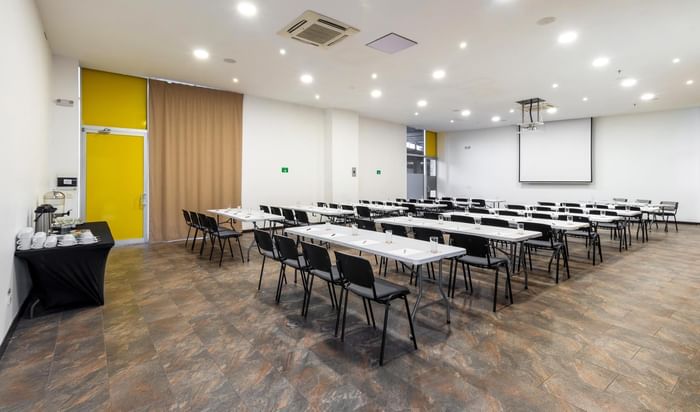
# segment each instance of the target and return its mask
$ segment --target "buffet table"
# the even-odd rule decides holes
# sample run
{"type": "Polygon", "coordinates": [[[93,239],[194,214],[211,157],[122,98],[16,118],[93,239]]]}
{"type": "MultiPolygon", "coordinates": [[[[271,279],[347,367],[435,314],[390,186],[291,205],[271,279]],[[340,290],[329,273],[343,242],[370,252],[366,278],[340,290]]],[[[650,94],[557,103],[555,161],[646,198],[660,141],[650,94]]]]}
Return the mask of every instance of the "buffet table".
{"type": "MultiPolygon", "coordinates": [[[[14,255],[21,260],[26,261],[33,285],[32,294],[41,304],[44,309],[61,309],[104,304],[104,276],[106,263],[109,252],[114,245],[114,241],[107,222],[89,222],[77,226],[76,230],[89,229],[99,239],[96,243],[63,247],[23,250],[17,250],[14,255]]],[[[37,301],[32,304],[32,314],[37,301]]]]}

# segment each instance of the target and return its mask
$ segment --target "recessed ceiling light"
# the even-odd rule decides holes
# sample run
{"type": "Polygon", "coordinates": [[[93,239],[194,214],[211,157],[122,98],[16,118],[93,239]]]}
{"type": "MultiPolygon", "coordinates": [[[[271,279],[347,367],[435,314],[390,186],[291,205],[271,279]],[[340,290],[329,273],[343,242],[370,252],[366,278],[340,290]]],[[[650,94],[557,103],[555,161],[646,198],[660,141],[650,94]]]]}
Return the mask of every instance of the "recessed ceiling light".
{"type": "Polygon", "coordinates": [[[378,74],[376,73],[372,73],[371,76],[372,79],[376,79],[378,78],[378,74]]]}
{"type": "Polygon", "coordinates": [[[684,83],[687,85],[691,85],[694,84],[694,80],[690,79],[692,80],[688,80],[684,83]]]}
{"type": "Polygon", "coordinates": [[[583,97],[582,100],[583,101],[585,102],[588,101],[588,97],[583,97]]]}
{"type": "Polygon", "coordinates": [[[419,112],[414,112],[414,116],[418,116],[419,114],[419,112]]]}
{"type": "Polygon", "coordinates": [[[566,31],[568,32],[561,33],[558,38],[558,43],[563,44],[569,44],[573,42],[577,39],[578,35],[577,32],[573,31],[566,31]]]}
{"type": "Polygon", "coordinates": [[[499,122],[501,121],[501,117],[499,116],[493,116],[491,119],[492,122],[499,122]]]}
{"type": "Polygon", "coordinates": [[[201,49],[195,49],[193,52],[194,57],[201,60],[205,60],[209,58],[209,53],[207,50],[201,49]]]}
{"type": "Polygon", "coordinates": [[[557,88],[560,86],[556,83],[553,83],[552,86],[552,88],[557,88]]]}
{"type": "Polygon", "coordinates": [[[651,93],[645,93],[640,96],[640,99],[644,101],[648,101],[653,99],[656,97],[655,94],[651,93]]]}
{"type": "Polygon", "coordinates": [[[417,102],[417,106],[420,107],[426,107],[428,103],[427,102],[426,100],[422,99],[418,101],[417,102]]]}
{"type": "Polygon", "coordinates": [[[602,56],[604,57],[599,57],[595,59],[592,61],[592,65],[595,67],[603,67],[608,65],[610,61],[611,60],[607,57],[606,57],[602,56]]]}
{"type": "Polygon", "coordinates": [[[232,80],[234,83],[238,83],[239,81],[239,79],[234,77],[232,80]]]}
{"type": "Polygon", "coordinates": [[[461,111],[461,116],[465,117],[470,116],[471,113],[470,110],[466,110],[466,109],[461,111]]]}
{"type": "Polygon", "coordinates": [[[672,63],[676,64],[680,62],[680,58],[674,58],[672,61],[672,63]]]}
{"type": "Polygon", "coordinates": [[[455,122],[453,118],[452,120],[451,118],[450,123],[454,123],[455,122]]]}
{"type": "Polygon", "coordinates": [[[249,2],[240,2],[237,6],[237,10],[242,16],[247,17],[252,17],[256,15],[257,13],[257,7],[253,4],[249,2]]]}
{"type": "Polygon", "coordinates": [[[459,48],[461,49],[465,49],[467,46],[467,42],[465,41],[463,41],[459,43],[459,48]]]}
{"type": "Polygon", "coordinates": [[[511,109],[513,108],[509,109],[509,113],[514,113],[515,111],[515,109],[511,109]]]}
{"type": "Polygon", "coordinates": [[[433,71],[432,76],[435,79],[440,80],[438,79],[442,79],[445,77],[446,73],[444,70],[440,69],[433,71]]]}
{"type": "Polygon", "coordinates": [[[382,95],[382,91],[379,89],[375,89],[370,92],[372,98],[380,98],[382,95]]]}
{"type": "Polygon", "coordinates": [[[316,100],[319,100],[320,99],[320,95],[319,94],[315,94],[315,96],[314,96],[316,100]]]}
{"type": "Polygon", "coordinates": [[[632,87],[636,85],[637,84],[637,80],[634,78],[624,78],[620,83],[621,86],[624,87],[632,87]]]}
{"type": "Polygon", "coordinates": [[[553,114],[557,113],[558,110],[557,107],[550,107],[545,111],[549,114],[553,114]]]}
{"type": "Polygon", "coordinates": [[[286,50],[284,48],[280,48],[279,50],[279,54],[282,55],[286,55],[286,50]]]}
{"type": "Polygon", "coordinates": [[[300,81],[305,84],[310,84],[312,83],[314,79],[312,78],[314,77],[309,74],[304,74],[300,76],[300,81]]]}

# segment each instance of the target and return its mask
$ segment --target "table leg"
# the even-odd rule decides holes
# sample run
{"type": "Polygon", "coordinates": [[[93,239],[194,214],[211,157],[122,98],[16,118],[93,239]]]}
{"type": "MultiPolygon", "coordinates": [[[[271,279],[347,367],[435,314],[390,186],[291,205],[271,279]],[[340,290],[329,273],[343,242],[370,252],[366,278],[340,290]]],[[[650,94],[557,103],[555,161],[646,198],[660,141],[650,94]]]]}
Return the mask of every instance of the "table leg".
{"type": "Polygon", "coordinates": [[[451,322],[450,317],[450,303],[443,289],[442,282],[442,260],[440,260],[438,265],[439,269],[438,278],[438,287],[443,300],[445,304],[446,312],[446,323],[450,323],[451,322]]]}
{"type": "Polygon", "coordinates": [[[415,270],[417,287],[418,287],[418,292],[414,306],[413,311],[412,309],[411,316],[412,320],[415,325],[415,317],[419,307],[422,296],[423,290],[421,270],[421,265],[418,265],[417,269],[415,270]]]}
{"type": "MultiPolygon", "coordinates": [[[[247,260],[249,263],[250,259],[250,252],[253,247],[256,243],[255,242],[255,237],[254,235],[247,249],[247,260]]],[[[254,230],[257,229],[257,223],[255,222],[253,222],[254,228],[254,230]]]]}

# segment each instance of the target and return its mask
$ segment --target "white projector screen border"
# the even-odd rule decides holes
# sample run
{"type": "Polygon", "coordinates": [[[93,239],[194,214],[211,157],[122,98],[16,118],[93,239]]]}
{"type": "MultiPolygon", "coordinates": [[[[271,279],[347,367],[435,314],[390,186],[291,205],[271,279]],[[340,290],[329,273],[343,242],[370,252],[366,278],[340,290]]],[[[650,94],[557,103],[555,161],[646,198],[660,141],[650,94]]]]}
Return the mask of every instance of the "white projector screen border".
{"type": "MultiPolygon", "coordinates": [[[[556,123],[575,122],[588,121],[589,133],[587,134],[588,140],[588,149],[587,153],[589,158],[588,171],[587,178],[577,179],[550,179],[523,179],[523,171],[522,152],[521,131],[519,126],[518,129],[518,179],[520,183],[535,184],[588,184],[593,182],[593,117],[588,118],[564,120],[553,122],[549,122],[545,124],[545,132],[547,126],[556,123]]],[[[552,156],[558,156],[559,159],[564,159],[573,157],[571,153],[551,153],[552,156]]]]}

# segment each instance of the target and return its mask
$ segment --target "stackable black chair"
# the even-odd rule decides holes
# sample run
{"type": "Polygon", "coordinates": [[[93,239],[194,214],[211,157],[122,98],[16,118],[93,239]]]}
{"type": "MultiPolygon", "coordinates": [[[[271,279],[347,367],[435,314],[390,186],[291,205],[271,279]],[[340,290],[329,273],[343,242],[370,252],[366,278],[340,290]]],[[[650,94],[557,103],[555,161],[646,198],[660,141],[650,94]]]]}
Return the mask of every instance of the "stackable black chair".
{"type": "Polygon", "coordinates": [[[445,208],[441,209],[445,211],[450,211],[455,210],[455,206],[453,202],[452,201],[445,198],[443,198],[443,199],[439,201],[439,203],[445,205],[445,208]]]}
{"type": "Polygon", "coordinates": [[[554,211],[555,209],[555,207],[545,206],[535,206],[535,210],[540,211],[554,211]]]}
{"type": "Polygon", "coordinates": [[[203,236],[203,242],[206,235],[206,228],[200,224],[198,214],[193,211],[189,211],[190,219],[195,230],[191,247],[192,252],[194,249],[198,233],[201,231],[203,236]]]}
{"type": "Polygon", "coordinates": [[[562,206],[572,208],[579,208],[580,206],[580,204],[578,203],[563,203],[562,206]]]}
{"type": "Polygon", "coordinates": [[[676,218],[679,202],[671,201],[660,201],[660,211],[653,214],[656,221],[656,225],[658,229],[658,220],[655,218],[661,218],[664,222],[664,231],[668,232],[668,222],[672,217],[675,227],[675,228],[678,233],[678,227],[676,218]]]}
{"type": "Polygon", "coordinates": [[[613,201],[616,202],[626,202],[629,200],[626,198],[613,198],[613,201]]]}
{"type": "Polygon", "coordinates": [[[512,210],[499,210],[498,213],[498,215],[509,216],[517,216],[521,215],[516,211],[512,210]]]}
{"type": "Polygon", "coordinates": [[[188,243],[192,228],[195,228],[195,236],[196,238],[197,229],[194,225],[191,218],[190,212],[186,211],[187,210],[182,209],[182,211],[186,225],[188,226],[188,230],[186,238],[185,247],[187,247],[187,243],[188,243]]]}
{"type": "Polygon", "coordinates": [[[500,227],[509,228],[510,226],[508,221],[502,219],[492,218],[482,218],[481,221],[482,225],[489,226],[493,226],[500,227]]]}
{"type": "Polygon", "coordinates": [[[211,242],[211,248],[209,260],[211,260],[215,246],[215,240],[219,241],[218,242],[221,254],[220,257],[219,266],[223,265],[222,264],[224,252],[224,244],[228,242],[229,249],[232,257],[234,257],[232,246],[230,240],[232,238],[236,239],[243,264],[245,261],[240,241],[241,233],[233,229],[224,229],[220,228],[215,218],[205,215],[208,232],[211,242]]]}
{"type": "Polygon", "coordinates": [[[405,226],[398,225],[386,223],[381,223],[382,231],[392,230],[392,235],[404,237],[408,237],[408,235],[407,230],[405,226]]]}
{"type": "MultiPolygon", "coordinates": [[[[347,282],[341,292],[341,302],[343,302],[343,317],[341,337],[341,342],[344,338],[347,310],[347,304],[350,292],[362,298],[364,303],[369,305],[373,326],[376,327],[371,307],[371,302],[375,302],[386,306],[385,307],[379,365],[383,365],[389,309],[392,301],[396,299],[402,299],[405,304],[406,312],[410,328],[410,337],[416,350],[417,344],[409,306],[407,300],[407,296],[410,292],[408,288],[382,279],[376,279],[370,262],[364,258],[335,251],[336,259],[339,272],[347,282]]],[[[336,336],[340,315],[339,311],[336,323],[336,336]]]]}
{"type": "Polygon", "coordinates": [[[285,227],[293,227],[297,225],[296,222],[295,213],[292,209],[282,208],[281,211],[284,218],[283,223],[285,227]]]}
{"type": "Polygon", "coordinates": [[[455,214],[451,215],[450,220],[455,222],[468,223],[472,224],[474,223],[474,219],[473,217],[461,215],[460,215],[455,214]]]}
{"type": "Polygon", "coordinates": [[[281,210],[281,208],[272,206],[270,206],[270,213],[273,214],[280,216],[284,216],[281,210]]]}
{"type": "Polygon", "coordinates": [[[551,214],[545,213],[532,213],[532,217],[534,218],[543,219],[552,219],[552,218],[551,214]]]}
{"type": "Polygon", "coordinates": [[[262,212],[266,213],[270,213],[270,208],[268,206],[264,205],[260,205],[259,208],[262,212]]]}
{"type": "Polygon", "coordinates": [[[578,230],[564,231],[564,237],[567,250],[569,250],[568,243],[568,238],[571,237],[584,239],[587,250],[587,257],[591,259],[591,250],[593,253],[592,262],[595,267],[596,261],[596,247],[597,249],[601,264],[603,261],[601,244],[599,235],[597,232],[595,227],[587,216],[573,216],[573,221],[583,223],[588,223],[588,226],[582,229],[578,230]]]}
{"type": "Polygon", "coordinates": [[[560,258],[563,256],[565,266],[567,274],[567,278],[570,278],[568,259],[568,254],[565,243],[560,241],[556,240],[555,233],[550,225],[531,222],[523,222],[525,230],[537,231],[542,234],[539,238],[527,240],[523,244],[527,253],[529,258],[530,270],[532,270],[532,258],[531,253],[532,249],[552,250],[552,255],[549,261],[548,268],[548,273],[551,273],[551,267],[552,261],[556,256],[556,283],[559,283],[559,276],[560,258]]]}
{"type": "Polygon", "coordinates": [[[415,205],[411,203],[404,203],[400,206],[402,206],[407,208],[406,213],[412,213],[415,217],[418,213],[417,209],[415,205]]]}
{"type": "Polygon", "coordinates": [[[359,203],[364,204],[370,204],[370,201],[368,200],[359,200],[359,203]]]}
{"type": "MultiPolygon", "coordinates": [[[[436,237],[439,244],[444,244],[444,238],[443,233],[439,230],[430,228],[420,227],[413,227],[412,230],[415,239],[428,242],[431,240],[431,237],[436,237]]],[[[427,265],[428,274],[434,279],[436,278],[434,266],[431,261],[431,265],[427,265]]],[[[414,272],[412,269],[411,273],[411,277],[409,283],[413,282],[414,272]]]]}
{"type": "Polygon", "coordinates": [[[307,284],[305,274],[307,267],[306,261],[302,253],[300,253],[294,240],[290,237],[279,235],[274,235],[275,244],[281,265],[277,288],[276,298],[276,302],[279,303],[281,297],[283,282],[286,278],[286,269],[288,266],[294,268],[295,282],[297,282],[297,273],[301,273],[302,283],[306,294],[307,284]]]}
{"type": "Polygon", "coordinates": [[[335,203],[328,203],[328,207],[334,209],[338,209],[339,207],[339,205],[335,203]]]}
{"type": "Polygon", "coordinates": [[[471,199],[472,205],[472,206],[479,207],[483,208],[486,207],[486,203],[484,199],[471,199]]]}
{"type": "Polygon", "coordinates": [[[454,292],[456,287],[457,265],[461,263],[465,284],[465,289],[473,291],[470,268],[472,266],[487,269],[495,270],[495,276],[493,306],[493,311],[496,311],[499,271],[504,267],[506,271],[506,283],[505,288],[506,296],[512,305],[513,301],[510,273],[510,260],[504,257],[492,257],[490,243],[488,239],[483,237],[454,233],[449,235],[453,246],[466,249],[466,254],[456,258],[456,264],[449,283],[449,289],[448,293],[454,298],[454,292]]]}
{"type": "Polygon", "coordinates": [[[255,241],[259,252],[263,258],[261,268],[258,287],[260,291],[264,268],[265,264],[267,258],[280,262],[280,259],[276,249],[271,235],[269,232],[258,229],[254,229],[254,235],[255,241]]]}
{"type": "Polygon", "coordinates": [[[325,207],[323,208],[327,207],[327,204],[324,202],[317,202],[317,206],[320,207],[325,207]]]}
{"type": "Polygon", "coordinates": [[[552,207],[556,206],[556,203],[552,202],[538,201],[537,203],[542,206],[548,206],[552,207]]]}
{"type": "Polygon", "coordinates": [[[437,220],[439,219],[439,213],[431,212],[424,212],[422,215],[422,217],[426,219],[437,220]]]}
{"type": "Polygon", "coordinates": [[[307,226],[311,224],[309,220],[308,215],[305,211],[297,211],[294,213],[296,220],[296,225],[299,226],[307,226]]]}
{"type": "Polygon", "coordinates": [[[470,213],[486,214],[490,214],[489,210],[487,209],[481,208],[471,207],[468,209],[470,213]]]}
{"type": "Polygon", "coordinates": [[[374,221],[362,219],[358,219],[357,218],[356,223],[359,229],[367,230],[376,231],[376,225],[374,221]]]}
{"type": "Polygon", "coordinates": [[[412,198],[408,199],[408,202],[411,203],[417,203],[418,201],[418,200],[414,198],[412,198]]]}
{"type": "Polygon", "coordinates": [[[509,204],[505,207],[508,209],[517,210],[524,210],[527,208],[523,205],[511,204],[509,204]]]}
{"type": "MultiPolygon", "coordinates": [[[[623,247],[627,248],[627,239],[625,221],[621,219],[610,222],[601,222],[597,223],[597,229],[609,230],[611,239],[618,238],[619,248],[620,253],[623,247]]],[[[601,211],[601,213],[595,213],[593,210],[589,211],[589,214],[597,214],[609,216],[618,216],[618,212],[607,209],[601,211]]]]}
{"type": "Polygon", "coordinates": [[[325,247],[305,242],[301,242],[303,254],[307,264],[307,280],[308,284],[302,309],[302,316],[307,317],[313,284],[313,280],[317,277],[326,282],[328,287],[328,290],[331,301],[332,308],[339,308],[338,300],[334,286],[343,286],[344,281],[335,265],[332,265],[328,251],[325,247]]]}
{"type": "Polygon", "coordinates": [[[367,219],[372,220],[374,217],[369,208],[370,207],[364,206],[356,206],[355,209],[358,217],[362,219],[367,219]]]}
{"type": "Polygon", "coordinates": [[[210,231],[207,220],[207,216],[203,213],[195,212],[201,230],[203,235],[202,238],[202,242],[200,246],[200,253],[199,251],[200,257],[203,253],[207,238],[210,234],[210,231]]]}
{"type": "Polygon", "coordinates": [[[340,206],[342,210],[354,211],[354,207],[351,205],[344,204],[340,206]]]}

